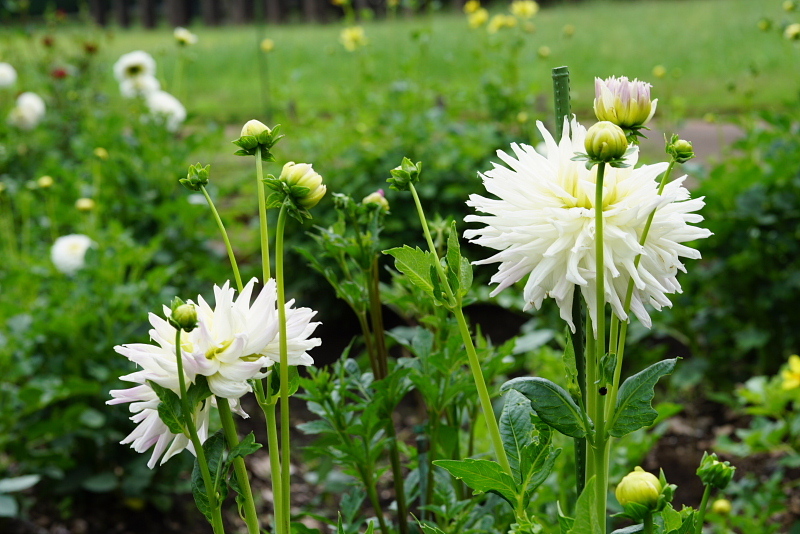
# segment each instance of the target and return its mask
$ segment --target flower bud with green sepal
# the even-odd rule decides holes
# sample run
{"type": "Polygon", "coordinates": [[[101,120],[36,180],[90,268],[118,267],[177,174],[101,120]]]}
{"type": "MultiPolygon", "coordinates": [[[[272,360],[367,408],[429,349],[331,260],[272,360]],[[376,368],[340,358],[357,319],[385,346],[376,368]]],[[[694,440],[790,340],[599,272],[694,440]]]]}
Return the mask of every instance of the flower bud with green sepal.
{"type": "Polygon", "coordinates": [[[726,488],[732,479],[736,468],[727,461],[721,463],[715,453],[709,455],[705,452],[700,464],[697,473],[704,485],[708,485],[721,490],[726,488]]]}
{"type": "Polygon", "coordinates": [[[259,121],[255,120],[250,120],[243,126],[240,137],[232,142],[241,149],[233,154],[242,156],[255,155],[259,148],[262,152],[262,157],[264,161],[276,161],[271,152],[271,148],[284,136],[279,134],[280,124],[271,129],[259,121]]]}
{"type": "Polygon", "coordinates": [[[191,165],[188,170],[187,177],[179,180],[179,183],[188,189],[198,192],[203,187],[207,185],[209,181],[209,173],[210,165],[202,166],[199,162],[195,165],[191,165]]]}
{"type": "Polygon", "coordinates": [[[640,132],[654,115],[657,105],[657,99],[651,101],[650,90],[652,86],[646,82],[635,79],[631,81],[625,76],[617,78],[613,76],[605,80],[595,78],[595,92],[594,109],[596,117],[601,121],[609,121],[621,127],[631,142],[637,143],[639,137],[644,137],[640,132]]]}
{"type": "Polygon", "coordinates": [[[186,332],[190,332],[196,328],[198,323],[198,319],[197,312],[194,305],[185,303],[182,299],[175,297],[171,304],[171,314],[169,318],[169,323],[177,329],[181,329],[186,332]]]}
{"type": "Polygon", "coordinates": [[[390,171],[392,177],[386,180],[390,184],[390,188],[399,191],[406,191],[410,190],[410,185],[419,182],[420,178],[422,162],[413,163],[405,156],[401,163],[401,165],[390,171]]]}
{"type": "Polygon", "coordinates": [[[313,169],[312,164],[288,162],[284,166],[280,175],[277,179],[270,174],[264,181],[265,185],[274,191],[267,200],[267,208],[280,207],[288,202],[289,214],[302,222],[302,218],[311,218],[309,210],[318,204],[327,191],[327,187],[323,183],[323,178],[313,169]]]}
{"type": "Polygon", "coordinates": [[[571,160],[578,161],[586,161],[586,168],[590,169],[597,164],[608,164],[613,167],[622,168],[630,166],[624,160],[635,148],[629,147],[625,132],[618,126],[608,121],[600,121],[588,129],[584,143],[587,153],[577,153],[571,160]]]}
{"type": "Polygon", "coordinates": [[[361,203],[365,206],[370,206],[377,205],[384,212],[389,212],[390,207],[388,201],[385,197],[384,191],[380,189],[363,198],[361,203]]]}
{"type": "Polygon", "coordinates": [[[692,144],[690,141],[680,139],[677,134],[673,134],[671,138],[666,143],[666,153],[672,157],[677,163],[684,163],[695,157],[692,144]]]}
{"type": "Polygon", "coordinates": [[[662,511],[673,499],[676,486],[668,483],[662,470],[659,478],[637,466],[634,470],[623,478],[617,487],[615,494],[624,511],[614,517],[625,517],[639,522],[643,521],[646,515],[662,511]]]}

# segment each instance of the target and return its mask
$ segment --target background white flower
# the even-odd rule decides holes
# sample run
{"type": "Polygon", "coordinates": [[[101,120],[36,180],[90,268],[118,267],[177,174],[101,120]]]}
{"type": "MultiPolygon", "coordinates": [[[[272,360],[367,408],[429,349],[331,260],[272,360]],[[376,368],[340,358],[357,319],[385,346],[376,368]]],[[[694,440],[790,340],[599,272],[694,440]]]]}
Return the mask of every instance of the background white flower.
{"type": "Polygon", "coordinates": [[[169,131],[176,132],[186,118],[186,110],[177,98],[167,92],[159,90],[145,94],[145,98],[146,104],[152,116],[163,118],[165,126],[169,131]]]}
{"type": "MultiPolygon", "coordinates": [[[[594,323],[596,311],[595,228],[595,205],[596,166],[588,171],[582,162],[570,160],[578,152],[583,152],[586,130],[576,121],[565,121],[564,133],[559,143],[538,123],[547,148],[545,157],[528,145],[512,145],[513,156],[498,150],[498,156],[508,167],[497,164],[482,176],[485,187],[497,200],[472,194],[467,204],[488,215],[468,215],[465,221],[486,224],[483,228],[465,231],[465,238],[500,252],[475,264],[501,263],[491,281],[498,284],[493,295],[528,275],[523,294],[527,307],[539,309],[545,297],[554,298],[565,321],[575,330],[570,313],[575,287],[579,285],[594,323]]],[[[626,160],[632,166],[624,169],[606,167],[603,196],[605,276],[605,298],[620,319],[625,320],[624,299],[629,279],[635,280],[631,310],[648,328],[652,323],[644,304],[659,308],[672,305],[666,295],[681,291],[676,276],[678,270],[685,270],[680,258],[699,258],[699,253],[682,243],[709,236],[710,231],[689,225],[701,221],[702,217],[694,213],[704,205],[702,199],[690,200],[689,193],[682,185],[685,176],[667,185],[662,196],[658,195],[658,178],[666,169],[667,163],[634,167],[638,155],[637,151],[626,160]],[[639,243],[648,215],[658,207],[644,248],[639,243]],[[638,268],[633,265],[638,254],[643,256],[638,268]]]]}
{"type": "Polygon", "coordinates": [[[51,259],[56,268],[61,272],[70,276],[85,266],[85,255],[88,249],[96,244],[88,236],[80,234],[72,234],[58,237],[51,248],[51,259]]]}
{"type": "Polygon", "coordinates": [[[198,41],[198,36],[187,29],[182,27],[178,27],[174,29],[173,35],[176,40],[178,44],[183,46],[196,44],[198,41]]]}
{"type": "Polygon", "coordinates": [[[133,51],[122,55],[113,66],[113,71],[116,79],[120,83],[128,79],[146,76],[154,76],[156,69],[156,63],[151,55],[143,51],[133,51]]]}
{"type": "Polygon", "coordinates": [[[32,92],[24,92],[17,98],[15,107],[10,112],[8,118],[8,123],[21,129],[26,130],[31,130],[41,121],[45,114],[46,108],[44,101],[40,96],[32,92]]]}
{"type": "Polygon", "coordinates": [[[149,94],[160,90],[161,88],[160,82],[153,75],[145,75],[120,81],[120,91],[123,97],[127,98],[144,97],[149,94]]]}
{"type": "Polygon", "coordinates": [[[13,66],[8,63],[0,62],[0,87],[7,87],[12,85],[16,82],[17,78],[17,73],[13,66]]]}

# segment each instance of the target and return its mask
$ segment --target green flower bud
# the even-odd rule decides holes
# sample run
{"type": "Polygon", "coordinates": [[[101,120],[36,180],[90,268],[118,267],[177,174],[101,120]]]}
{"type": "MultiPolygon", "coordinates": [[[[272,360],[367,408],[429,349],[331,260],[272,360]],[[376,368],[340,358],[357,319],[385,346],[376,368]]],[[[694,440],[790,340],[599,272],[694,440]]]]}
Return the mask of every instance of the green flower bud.
{"type": "Polygon", "coordinates": [[[375,204],[380,206],[384,212],[388,212],[390,208],[389,204],[386,198],[382,189],[379,190],[368,195],[362,200],[362,205],[375,204]]]}
{"type": "Polygon", "coordinates": [[[283,136],[278,134],[280,127],[278,124],[272,130],[258,120],[249,120],[242,128],[240,137],[232,142],[240,148],[234,154],[243,156],[254,155],[260,147],[262,157],[264,161],[274,161],[275,159],[271,153],[271,149],[283,136]]]}
{"type": "Polygon", "coordinates": [[[585,148],[590,159],[597,162],[608,162],[622,158],[625,154],[628,148],[628,143],[625,132],[617,125],[608,121],[600,121],[589,128],[586,135],[585,144],[585,148]]]}
{"type": "Polygon", "coordinates": [[[715,500],[711,508],[712,512],[717,514],[724,515],[729,514],[732,510],[732,505],[730,501],[724,498],[715,500]]]}
{"type": "Polygon", "coordinates": [[[271,130],[265,125],[261,122],[257,120],[249,120],[242,128],[241,133],[241,137],[249,136],[256,137],[265,132],[271,133],[271,130]]]}
{"type": "Polygon", "coordinates": [[[175,297],[171,304],[171,315],[169,319],[170,324],[176,328],[179,328],[187,332],[191,332],[197,325],[197,313],[194,305],[184,303],[180,298],[175,297]]]}
{"type": "Polygon", "coordinates": [[[615,494],[617,499],[622,506],[632,503],[644,506],[650,509],[655,508],[662,490],[662,485],[659,478],[637,466],[634,470],[622,479],[616,489],[615,494]]]}
{"type": "Polygon", "coordinates": [[[199,162],[195,165],[191,165],[188,170],[187,177],[179,180],[179,182],[185,187],[193,191],[200,191],[202,187],[207,186],[209,179],[209,171],[210,165],[202,166],[199,162]]]}
{"type": "Polygon", "coordinates": [[[677,163],[683,163],[695,157],[692,144],[690,141],[680,139],[677,134],[674,134],[668,142],[667,140],[666,153],[670,155],[677,163]]]}
{"type": "Polygon", "coordinates": [[[704,485],[708,485],[714,488],[721,489],[725,489],[731,481],[736,468],[727,461],[721,463],[715,453],[709,455],[705,452],[700,464],[697,473],[704,485]]]}
{"type": "Polygon", "coordinates": [[[311,164],[288,162],[283,167],[279,180],[286,183],[290,188],[291,193],[294,200],[298,207],[308,210],[314,207],[325,194],[327,190],[326,186],[322,183],[323,179],[318,173],[314,171],[311,164]]]}
{"type": "Polygon", "coordinates": [[[401,165],[390,171],[392,177],[387,180],[391,188],[398,191],[406,191],[410,190],[410,184],[419,182],[420,178],[422,162],[413,163],[405,156],[401,163],[401,165]]]}

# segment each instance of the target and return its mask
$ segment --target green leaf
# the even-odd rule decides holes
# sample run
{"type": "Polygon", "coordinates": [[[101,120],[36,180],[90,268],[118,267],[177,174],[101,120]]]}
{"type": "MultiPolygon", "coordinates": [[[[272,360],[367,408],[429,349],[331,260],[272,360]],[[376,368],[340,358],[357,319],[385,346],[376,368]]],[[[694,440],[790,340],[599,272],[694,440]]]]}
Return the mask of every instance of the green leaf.
{"type": "Polygon", "coordinates": [[[499,429],[504,448],[516,483],[521,484],[526,474],[521,472],[520,465],[526,447],[532,443],[533,426],[532,421],[533,410],[530,402],[526,397],[517,391],[512,389],[505,394],[505,401],[499,423],[499,429]]]}
{"type": "Polygon", "coordinates": [[[461,257],[460,267],[458,276],[459,282],[459,293],[463,298],[469,291],[473,281],[473,275],[471,263],[465,257],[461,257]]]}
{"type": "Polygon", "coordinates": [[[435,261],[434,257],[430,252],[424,251],[417,247],[413,249],[406,245],[388,250],[382,252],[394,257],[397,270],[406,275],[412,283],[431,296],[437,297],[434,294],[434,284],[431,277],[431,269],[435,269],[435,261]]]}
{"type": "Polygon", "coordinates": [[[539,432],[538,440],[532,443],[525,448],[523,452],[522,472],[524,477],[523,484],[526,500],[531,500],[533,492],[547,479],[555,466],[555,462],[561,451],[552,447],[552,432],[551,428],[545,425],[536,425],[539,432]]]}
{"type": "Polygon", "coordinates": [[[420,527],[424,534],[446,534],[441,529],[434,525],[426,524],[428,523],[423,523],[418,520],[417,521],[418,526],[420,527]]]}
{"type": "Polygon", "coordinates": [[[638,525],[633,525],[620,529],[615,530],[610,534],[632,534],[644,531],[643,530],[643,524],[636,524],[638,525]]]}
{"type": "Polygon", "coordinates": [[[691,511],[687,516],[683,518],[683,521],[681,525],[678,529],[671,531],[667,534],[690,534],[694,532],[695,528],[695,512],[691,511]]]}
{"type": "Polygon", "coordinates": [[[512,389],[517,390],[530,400],[537,415],[546,423],[567,436],[578,438],[585,437],[590,430],[585,427],[583,412],[564,389],[550,381],[539,377],[520,377],[509,381],[503,384],[501,391],[512,389]]]}
{"type": "Polygon", "coordinates": [[[190,407],[193,409],[212,394],[209,388],[206,376],[198,375],[195,380],[195,383],[190,386],[187,391],[187,401],[190,407]]]}
{"type": "Polygon", "coordinates": [[[97,493],[105,493],[114,490],[118,485],[118,479],[111,471],[94,475],[84,480],[81,485],[85,490],[97,493]]]}
{"type": "Polygon", "coordinates": [[[572,528],[574,524],[574,519],[564,514],[561,508],[560,502],[557,502],[557,506],[558,520],[561,534],[567,534],[572,528]]]}
{"type": "Polygon", "coordinates": [[[35,485],[41,479],[41,475],[27,475],[23,476],[0,479],[0,493],[10,493],[25,490],[35,485]]]}
{"type": "Polygon", "coordinates": [[[563,356],[563,360],[567,381],[567,388],[571,396],[577,403],[582,397],[579,383],[578,382],[578,373],[576,361],[575,351],[572,339],[573,338],[568,326],[565,334],[566,344],[563,356]]]}
{"type": "Polygon", "coordinates": [[[596,511],[595,500],[595,489],[594,476],[587,481],[583,491],[576,502],[575,517],[573,525],[567,534],[600,534],[604,531],[601,530],[596,511]]]}
{"type": "Polygon", "coordinates": [[[210,499],[207,494],[198,459],[195,460],[191,478],[191,487],[195,502],[200,512],[211,522],[212,520],[212,501],[218,508],[221,504],[222,498],[218,499],[215,497],[219,487],[221,471],[223,466],[222,457],[225,446],[225,440],[221,429],[204,441],[202,446],[205,454],[211,479],[214,486],[215,495],[210,499]]]}
{"type": "Polygon", "coordinates": [[[489,460],[475,459],[466,459],[464,460],[437,460],[432,463],[437,466],[444,468],[454,477],[460,479],[476,493],[487,492],[496,493],[504,499],[513,507],[516,498],[517,488],[511,476],[504,472],[498,463],[489,460]]]}
{"type": "Polygon", "coordinates": [[[652,408],[651,403],[655,393],[654,388],[659,378],[672,373],[677,362],[677,358],[659,362],[632,376],[625,380],[619,389],[618,398],[615,409],[609,428],[609,434],[615,437],[620,437],[639,429],[653,424],[659,414],[652,408]]]}
{"type": "Polygon", "coordinates": [[[255,452],[262,447],[261,443],[256,443],[254,433],[251,431],[245,438],[241,440],[239,444],[230,451],[229,455],[229,459],[233,459],[239,457],[245,458],[244,457],[255,452]]]}
{"type": "Polygon", "coordinates": [[[0,495],[0,517],[16,517],[19,511],[18,504],[15,498],[8,495],[0,495]]]}
{"type": "Polygon", "coordinates": [[[601,358],[600,367],[600,375],[599,386],[606,386],[613,382],[614,373],[617,365],[617,355],[614,353],[607,353],[601,358]]]}
{"type": "Polygon", "coordinates": [[[176,393],[171,390],[161,386],[152,381],[148,381],[148,383],[156,393],[160,401],[157,410],[160,418],[173,434],[184,434],[183,419],[181,403],[180,399],[176,393]]]}

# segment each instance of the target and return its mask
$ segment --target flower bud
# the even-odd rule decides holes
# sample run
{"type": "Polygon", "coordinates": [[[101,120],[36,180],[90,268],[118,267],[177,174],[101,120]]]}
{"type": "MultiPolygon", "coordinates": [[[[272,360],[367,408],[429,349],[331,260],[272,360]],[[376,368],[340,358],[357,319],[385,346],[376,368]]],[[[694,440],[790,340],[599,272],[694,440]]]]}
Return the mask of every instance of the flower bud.
{"type": "Polygon", "coordinates": [[[251,136],[255,137],[259,135],[263,132],[270,132],[270,129],[266,125],[261,122],[257,120],[250,120],[242,127],[241,134],[242,137],[247,136],[251,136]]]}
{"type": "Polygon", "coordinates": [[[327,189],[322,182],[322,177],[313,169],[311,164],[288,162],[283,167],[279,180],[284,182],[290,186],[295,200],[298,206],[305,209],[309,209],[315,206],[324,195],[327,189]]]}
{"type": "Polygon", "coordinates": [[[180,298],[175,297],[171,304],[171,314],[169,322],[176,328],[179,328],[187,332],[191,332],[197,325],[198,319],[197,312],[193,304],[185,304],[180,298]]]}
{"type": "Polygon", "coordinates": [[[108,152],[105,148],[101,147],[97,147],[93,150],[93,154],[98,158],[102,160],[107,160],[109,156],[108,152]]]}
{"type": "Polygon", "coordinates": [[[384,212],[388,212],[390,208],[389,204],[386,198],[382,189],[379,190],[370,194],[363,198],[362,203],[364,205],[372,204],[376,204],[380,206],[384,212]]]}
{"type": "Polygon", "coordinates": [[[476,12],[481,7],[479,0],[468,0],[463,7],[463,12],[468,15],[476,12]]]}
{"type": "Polygon", "coordinates": [[[263,53],[269,53],[273,51],[275,47],[274,39],[266,38],[261,41],[260,47],[263,53]]]}
{"type": "Polygon", "coordinates": [[[704,485],[708,485],[714,488],[721,489],[725,489],[732,479],[736,468],[727,461],[723,462],[719,461],[717,455],[713,452],[710,456],[705,452],[700,464],[697,473],[704,485]]]}
{"type": "Polygon", "coordinates": [[[590,159],[594,161],[603,162],[608,162],[617,159],[622,158],[627,150],[628,144],[625,133],[618,125],[608,121],[602,121],[593,125],[587,132],[585,140],[585,148],[590,159]]]}
{"type": "Polygon", "coordinates": [[[52,177],[47,175],[44,175],[37,179],[37,183],[40,188],[47,188],[51,187],[54,183],[54,181],[52,177]]]}
{"type": "Polygon", "coordinates": [[[677,163],[683,163],[695,157],[692,144],[690,141],[680,139],[676,133],[667,143],[666,149],[666,153],[670,155],[677,163]]]}
{"type": "Polygon", "coordinates": [[[795,11],[797,8],[797,3],[793,0],[784,0],[783,4],[782,2],[782,7],[784,11],[789,12],[795,11]]]}
{"type": "Polygon", "coordinates": [[[173,35],[178,45],[183,46],[192,45],[197,43],[198,39],[197,35],[193,33],[187,29],[182,27],[178,27],[174,29],[173,35]]]}
{"type": "Polygon", "coordinates": [[[634,470],[622,479],[616,489],[615,494],[617,499],[622,506],[632,503],[638,504],[650,508],[655,507],[662,490],[662,485],[659,478],[637,466],[634,470]]]}
{"type": "Polygon", "coordinates": [[[787,26],[784,31],[784,37],[789,40],[800,40],[800,23],[794,23],[787,26]]]}
{"type": "Polygon", "coordinates": [[[76,201],[75,206],[79,211],[89,212],[95,209],[96,205],[95,201],[90,198],[81,198],[76,201]]]}
{"type": "Polygon", "coordinates": [[[732,509],[732,505],[730,501],[724,498],[715,500],[711,508],[712,512],[718,514],[722,515],[726,515],[730,513],[732,509]]]}
{"type": "Polygon", "coordinates": [[[202,166],[199,162],[195,165],[191,165],[188,170],[187,177],[179,180],[179,182],[185,187],[193,191],[200,191],[202,187],[207,186],[209,179],[209,171],[210,165],[202,166]]]}
{"type": "Polygon", "coordinates": [[[613,76],[605,80],[595,79],[595,93],[594,108],[596,116],[600,121],[609,121],[623,128],[642,128],[652,117],[657,107],[657,99],[651,101],[650,92],[651,84],[637,80],[629,81],[627,77],[617,78],[613,76]]]}

